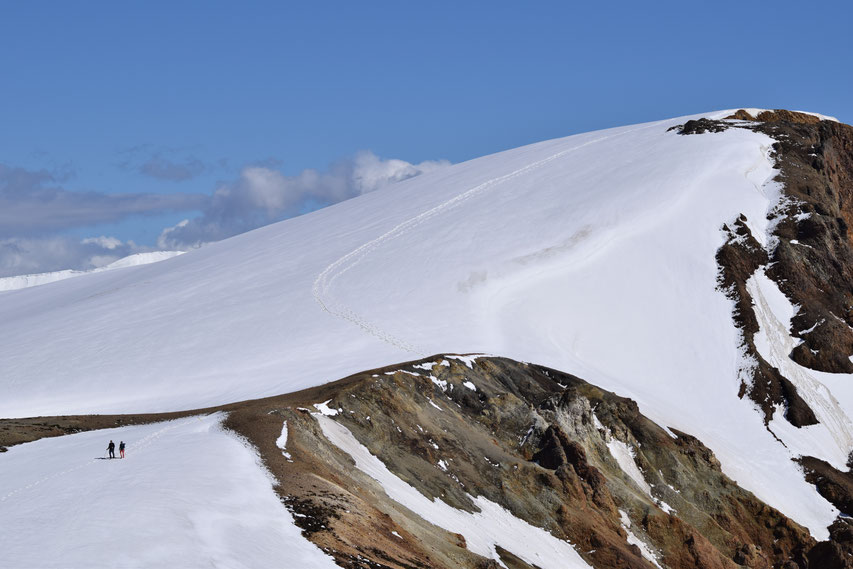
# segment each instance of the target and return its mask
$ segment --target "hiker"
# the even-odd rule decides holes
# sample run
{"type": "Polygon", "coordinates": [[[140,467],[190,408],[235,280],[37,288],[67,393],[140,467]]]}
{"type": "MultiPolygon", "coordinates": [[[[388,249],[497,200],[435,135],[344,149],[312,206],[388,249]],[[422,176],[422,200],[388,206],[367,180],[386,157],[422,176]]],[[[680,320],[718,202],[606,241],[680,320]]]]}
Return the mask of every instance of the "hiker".
{"type": "Polygon", "coordinates": [[[107,450],[109,451],[109,458],[114,459],[115,457],[115,446],[114,441],[110,440],[107,450]]]}
{"type": "Polygon", "coordinates": [[[119,445],[120,457],[121,459],[125,458],[125,444],[122,440],[119,445]]]}

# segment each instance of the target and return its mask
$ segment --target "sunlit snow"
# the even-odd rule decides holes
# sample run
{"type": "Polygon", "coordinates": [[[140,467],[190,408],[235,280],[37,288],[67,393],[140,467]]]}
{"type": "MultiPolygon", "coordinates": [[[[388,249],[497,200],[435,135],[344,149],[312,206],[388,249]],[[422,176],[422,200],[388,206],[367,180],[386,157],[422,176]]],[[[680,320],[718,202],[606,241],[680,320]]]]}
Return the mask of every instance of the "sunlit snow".
{"type": "Polygon", "coordinates": [[[0,566],[20,569],[81,567],[92,568],[136,567],[337,568],[332,559],[302,536],[289,513],[273,491],[273,480],[262,467],[254,450],[219,426],[221,414],[142,426],[133,426],[50,438],[11,448],[0,456],[0,566]],[[126,459],[103,459],[109,439],[128,443],[126,459]]]}
{"type": "MultiPolygon", "coordinates": [[[[0,417],[77,413],[158,411],[201,407],[298,390],[369,369],[439,353],[489,353],[557,368],[634,400],[653,421],[697,436],[714,451],[727,475],[823,539],[836,511],[807,484],[787,450],[768,432],[750,400],[737,398],[744,361],[729,299],[717,289],[716,251],[723,242],[722,226],[744,213],[757,239],[769,244],[767,214],[780,195],[770,155],[772,138],[741,129],[683,137],[667,129],[690,118],[727,116],[724,111],[584,134],[529,145],[425,174],[322,210],[219,242],[166,261],[0,293],[0,417]]],[[[842,376],[820,379],[844,410],[853,408],[853,380],[842,376]]]]}

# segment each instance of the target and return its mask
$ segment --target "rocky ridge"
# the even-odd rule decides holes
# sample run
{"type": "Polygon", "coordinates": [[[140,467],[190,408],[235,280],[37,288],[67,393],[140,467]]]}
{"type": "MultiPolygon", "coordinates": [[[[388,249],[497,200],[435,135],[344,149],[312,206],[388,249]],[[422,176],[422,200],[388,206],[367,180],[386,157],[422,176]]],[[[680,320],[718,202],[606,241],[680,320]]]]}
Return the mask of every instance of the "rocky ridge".
{"type": "MultiPolygon", "coordinates": [[[[492,567],[496,564],[467,550],[463,536],[440,529],[389,498],[377,481],[355,467],[349,455],[328,441],[318,424],[319,408],[327,411],[396,476],[428,497],[465,511],[476,511],[473,497],[482,497],[505,508],[516,517],[571,543],[590,565],[597,568],[734,568],[809,567],[810,557],[821,554],[827,567],[851,567],[846,522],[839,521],[838,540],[819,547],[804,529],[741,488],[722,473],[714,454],[693,436],[659,426],[644,417],[634,403],[559,371],[501,358],[440,356],[355,375],[339,388],[331,387],[310,405],[260,409],[250,414],[232,413],[226,424],[256,444],[280,483],[279,491],[307,536],[347,567],[492,567]],[[286,420],[288,433],[286,457],[273,441],[286,420]]],[[[523,552],[497,548],[506,567],[533,567],[523,552]]]]}

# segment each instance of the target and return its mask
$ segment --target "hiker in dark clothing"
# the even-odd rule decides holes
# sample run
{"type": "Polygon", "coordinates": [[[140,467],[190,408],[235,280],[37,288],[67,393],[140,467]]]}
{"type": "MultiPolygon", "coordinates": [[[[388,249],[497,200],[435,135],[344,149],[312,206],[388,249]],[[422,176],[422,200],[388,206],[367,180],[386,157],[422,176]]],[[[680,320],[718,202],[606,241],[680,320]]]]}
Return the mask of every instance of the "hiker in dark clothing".
{"type": "Polygon", "coordinates": [[[114,441],[110,440],[107,450],[109,451],[109,458],[115,458],[115,446],[114,441]]]}
{"type": "Polygon", "coordinates": [[[125,444],[122,440],[119,445],[120,457],[121,459],[125,458],[125,444]]]}

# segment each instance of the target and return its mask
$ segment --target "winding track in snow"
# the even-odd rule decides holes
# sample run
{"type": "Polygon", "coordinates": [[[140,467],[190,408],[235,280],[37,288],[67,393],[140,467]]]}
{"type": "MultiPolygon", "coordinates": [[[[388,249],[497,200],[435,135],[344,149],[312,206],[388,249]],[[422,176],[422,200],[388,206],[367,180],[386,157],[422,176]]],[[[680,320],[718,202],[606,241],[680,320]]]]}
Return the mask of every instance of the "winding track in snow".
{"type": "Polygon", "coordinates": [[[524,175],[579,149],[616,137],[623,136],[641,130],[657,127],[668,121],[657,121],[650,124],[597,138],[528,164],[507,174],[487,180],[419,214],[400,223],[385,233],[365,243],[331,263],[318,275],[313,284],[312,291],[315,300],[323,310],[331,315],[350,322],[383,341],[399,349],[424,357],[428,355],[427,350],[387,332],[348,306],[334,300],[330,290],[336,279],[358,264],[369,254],[381,245],[402,235],[436,216],[508,181],[524,175]]]}

